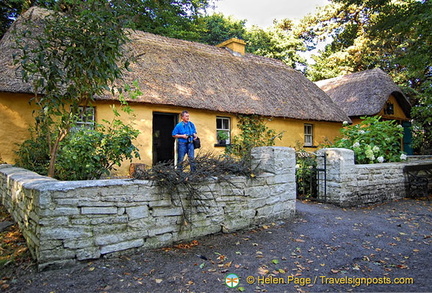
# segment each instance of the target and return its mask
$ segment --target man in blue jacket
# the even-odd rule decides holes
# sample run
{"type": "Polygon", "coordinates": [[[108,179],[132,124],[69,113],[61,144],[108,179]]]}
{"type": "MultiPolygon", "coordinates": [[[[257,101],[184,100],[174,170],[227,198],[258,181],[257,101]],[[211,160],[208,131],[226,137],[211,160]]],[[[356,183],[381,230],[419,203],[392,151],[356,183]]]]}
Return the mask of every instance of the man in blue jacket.
{"type": "Polygon", "coordinates": [[[177,168],[182,169],[182,163],[184,158],[187,153],[188,159],[191,167],[191,171],[196,171],[194,159],[194,149],[193,140],[197,137],[197,133],[195,125],[190,121],[190,116],[187,110],[181,113],[181,121],[177,124],[172,132],[172,136],[177,139],[178,145],[178,149],[177,168]]]}

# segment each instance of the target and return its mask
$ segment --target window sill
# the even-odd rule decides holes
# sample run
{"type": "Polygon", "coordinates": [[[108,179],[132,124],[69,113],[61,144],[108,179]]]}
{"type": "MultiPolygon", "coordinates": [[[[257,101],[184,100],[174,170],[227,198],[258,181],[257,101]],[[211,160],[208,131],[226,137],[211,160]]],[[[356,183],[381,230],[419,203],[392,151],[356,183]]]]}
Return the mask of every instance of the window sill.
{"type": "Polygon", "coordinates": [[[229,144],[214,144],[214,147],[225,147],[229,146],[229,144]]]}

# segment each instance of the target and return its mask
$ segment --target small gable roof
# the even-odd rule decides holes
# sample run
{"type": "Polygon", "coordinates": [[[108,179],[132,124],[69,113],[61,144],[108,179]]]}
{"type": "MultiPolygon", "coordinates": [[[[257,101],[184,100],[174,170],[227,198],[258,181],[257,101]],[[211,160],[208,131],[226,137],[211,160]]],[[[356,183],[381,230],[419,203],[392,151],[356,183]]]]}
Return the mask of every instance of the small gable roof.
{"type": "Polygon", "coordinates": [[[407,117],[410,117],[411,106],[407,98],[399,87],[393,81],[389,75],[377,67],[376,69],[368,70],[338,77],[319,81],[315,83],[330,96],[334,102],[346,112],[349,117],[372,116],[380,112],[391,95],[395,97],[407,117]]]}
{"type": "MultiPolygon", "coordinates": [[[[169,105],[230,113],[250,114],[308,120],[343,122],[351,119],[318,87],[301,73],[276,60],[249,54],[243,56],[233,55],[231,50],[193,42],[169,38],[139,31],[131,31],[130,36],[131,41],[124,48],[127,56],[134,60],[130,67],[131,71],[125,72],[124,79],[127,84],[137,80],[142,95],[135,102],[169,105]]],[[[13,47],[13,38],[9,31],[0,42],[0,91],[19,92],[31,92],[31,87],[21,81],[18,67],[14,66],[12,61],[13,47]]],[[[21,16],[22,19],[31,17],[37,21],[39,15],[46,15],[46,9],[34,7],[21,16]]],[[[95,98],[102,100],[112,100],[117,98],[107,93],[107,95],[95,98]]],[[[15,27],[20,27],[20,17],[16,22],[15,27]]]]}

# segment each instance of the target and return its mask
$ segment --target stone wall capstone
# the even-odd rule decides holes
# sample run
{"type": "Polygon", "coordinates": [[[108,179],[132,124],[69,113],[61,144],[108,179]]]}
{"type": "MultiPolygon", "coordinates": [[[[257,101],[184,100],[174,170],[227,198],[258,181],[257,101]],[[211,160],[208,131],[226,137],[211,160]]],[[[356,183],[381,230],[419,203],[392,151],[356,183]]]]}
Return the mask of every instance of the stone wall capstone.
{"type": "Polygon", "coordinates": [[[208,179],[205,184],[200,183],[200,205],[188,201],[186,191],[179,194],[184,201],[191,224],[187,226],[180,225],[184,222],[184,209],[152,181],[127,179],[80,181],[60,181],[9,165],[0,165],[0,200],[20,226],[33,256],[41,269],[53,266],[61,266],[74,263],[80,260],[95,259],[107,254],[131,249],[163,247],[182,240],[191,240],[198,237],[219,232],[228,232],[249,227],[276,219],[284,219],[292,217],[295,212],[295,152],[292,148],[272,147],[263,147],[252,150],[253,170],[258,175],[254,178],[232,177],[230,184],[218,182],[217,178],[208,179]]]}

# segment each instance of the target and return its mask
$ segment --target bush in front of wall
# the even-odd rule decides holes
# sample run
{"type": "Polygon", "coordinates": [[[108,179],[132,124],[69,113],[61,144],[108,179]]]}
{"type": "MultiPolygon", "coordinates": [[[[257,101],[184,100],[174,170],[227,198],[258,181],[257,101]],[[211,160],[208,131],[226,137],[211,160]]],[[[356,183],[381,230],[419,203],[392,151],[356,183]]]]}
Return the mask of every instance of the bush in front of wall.
{"type": "Polygon", "coordinates": [[[336,140],[332,147],[350,149],[354,151],[355,157],[356,164],[365,164],[389,162],[396,162],[406,159],[406,155],[401,150],[401,140],[403,136],[403,127],[393,120],[381,120],[381,117],[377,116],[370,117],[361,117],[362,121],[360,124],[352,125],[345,124],[341,131],[342,137],[336,140]]]}
{"type": "Polygon", "coordinates": [[[138,149],[133,145],[132,141],[138,136],[139,132],[131,127],[122,123],[121,121],[117,120],[105,126],[100,125],[95,129],[87,129],[83,128],[71,133],[67,139],[62,144],[58,159],[56,163],[56,168],[57,172],[56,177],[61,180],[85,180],[98,179],[102,176],[109,175],[112,170],[114,170],[114,166],[120,166],[123,160],[130,160],[134,157],[139,158],[138,149]]]}
{"type": "Polygon", "coordinates": [[[31,131],[32,135],[30,139],[27,140],[20,144],[16,153],[17,158],[15,165],[37,173],[41,175],[48,175],[49,160],[50,162],[49,151],[49,147],[47,138],[45,134],[38,135],[33,131],[31,131]]]}
{"type": "MultiPolygon", "coordinates": [[[[134,130],[131,126],[125,124],[116,118],[111,122],[105,121],[105,125],[97,125],[95,129],[81,128],[71,131],[67,138],[61,142],[57,159],[55,163],[56,169],[56,173],[55,178],[62,180],[87,180],[98,179],[102,176],[109,175],[112,170],[115,170],[115,166],[120,166],[123,160],[129,160],[134,157],[139,158],[138,150],[132,141],[139,135],[139,130],[134,130]]],[[[31,139],[26,140],[19,148],[17,152],[18,158],[16,162],[17,166],[30,170],[42,175],[47,175],[50,160],[48,140],[46,138],[47,133],[42,131],[39,136],[33,135],[31,139]]]]}

